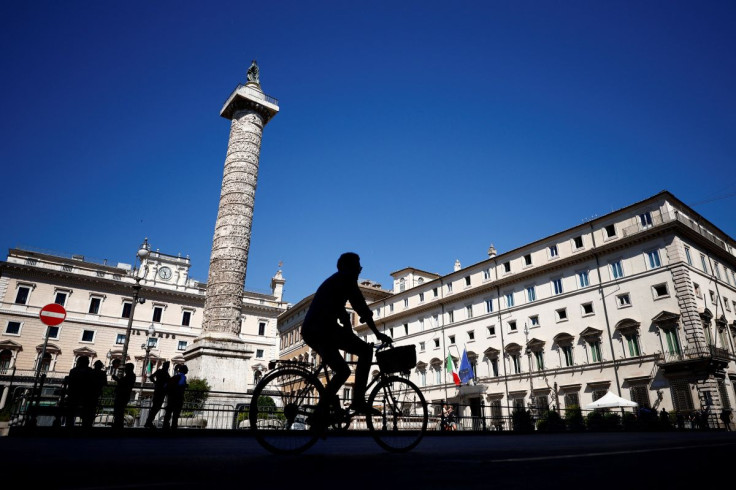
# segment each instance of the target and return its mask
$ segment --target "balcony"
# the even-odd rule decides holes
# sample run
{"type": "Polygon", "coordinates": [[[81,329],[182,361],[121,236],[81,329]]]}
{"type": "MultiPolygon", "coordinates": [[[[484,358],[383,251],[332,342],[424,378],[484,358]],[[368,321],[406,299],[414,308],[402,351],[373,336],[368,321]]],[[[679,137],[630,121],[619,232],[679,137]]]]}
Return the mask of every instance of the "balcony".
{"type": "Polygon", "coordinates": [[[663,353],[658,364],[665,372],[665,374],[678,374],[698,372],[704,371],[710,373],[724,370],[728,365],[731,360],[736,360],[736,357],[726,349],[716,347],[712,345],[700,346],[689,347],[678,353],[663,353]]]}
{"type": "Polygon", "coordinates": [[[623,236],[628,237],[662,225],[671,222],[676,221],[684,225],[688,228],[696,232],[701,236],[718,247],[730,253],[729,247],[725,241],[716,236],[706,228],[690,218],[677,211],[673,213],[652,213],[651,218],[652,223],[648,225],[643,225],[638,220],[635,225],[629,226],[623,229],[623,236]]]}

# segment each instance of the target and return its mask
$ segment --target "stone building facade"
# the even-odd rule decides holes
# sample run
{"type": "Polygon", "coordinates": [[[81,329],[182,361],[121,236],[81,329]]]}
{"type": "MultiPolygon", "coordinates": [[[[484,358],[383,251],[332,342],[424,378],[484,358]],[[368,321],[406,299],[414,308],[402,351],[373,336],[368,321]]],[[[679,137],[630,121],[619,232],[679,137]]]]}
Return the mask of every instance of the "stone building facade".
{"type": "MultiPolygon", "coordinates": [[[[64,255],[11,248],[5,261],[0,264],[0,408],[6,403],[10,389],[16,396],[23,395],[33,384],[40,358],[41,372],[46,374],[46,393],[57,392],[61,382],[80,356],[88,356],[91,364],[99,359],[108,367],[114,358],[121,359],[131,311],[135,270],[128,264],[94,260],[76,255],[64,255]],[[65,321],[57,327],[52,327],[44,350],[46,327],[39,319],[39,309],[50,303],[61,303],[68,313],[65,321]]],[[[140,297],[146,299],[135,308],[126,360],[135,364],[138,383],[143,382],[144,362],[153,371],[168,359],[174,365],[185,362],[184,354],[202,331],[206,284],[189,277],[190,257],[173,256],[155,251],[142,261],[139,271],[142,275],[140,297]],[[148,330],[152,324],[156,332],[149,339],[148,330]],[[151,347],[146,355],[146,343],[151,347]]],[[[247,347],[248,354],[245,386],[252,388],[269,360],[278,355],[276,319],[286,308],[282,295],[284,281],[279,270],[271,282],[272,294],[244,291],[241,305],[239,338],[247,347]]]]}
{"type": "MultiPolygon", "coordinates": [[[[721,408],[731,408],[736,400],[736,360],[733,337],[736,330],[736,242],[669,192],[664,192],[585,223],[498,255],[492,245],[485,260],[463,268],[457,262],[452,273],[440,275],[409,267],[393,272],[393,293],[370,304],[378,328],[393,337],[396,345],[415,344],[419,359],[410,376],[436,410],[444,402],[459,404],[466,425],[496,419],[501,424],[517,406],[538,414],[553,407],[562,409],[589,404],[609,391],[654,410],[692,410],[708,408],[714,426],[721,408]],[[449,354],[457,366],[465,349],[474,374],[473,380],[456,387],[445,366],[449,354]]],[[[293,340],[297,338],[299,312],[289,311],[279,316],[282,356],[309,359],[313,354],[293,340]]],[[[366,341],[376,340],[364,324],[356,328],[366,341]]]]}

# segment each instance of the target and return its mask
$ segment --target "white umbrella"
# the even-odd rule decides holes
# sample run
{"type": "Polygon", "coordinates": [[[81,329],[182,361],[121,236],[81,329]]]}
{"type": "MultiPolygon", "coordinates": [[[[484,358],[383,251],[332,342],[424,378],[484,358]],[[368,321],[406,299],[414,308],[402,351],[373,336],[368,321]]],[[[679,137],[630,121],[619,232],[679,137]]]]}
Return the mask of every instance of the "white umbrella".
{"type": "Polygon", "coordinates": [[[637,407],[638,403],[619,397],[611,392],[610,391],[601,398],[585,406],[584,409],[589,410],[600,408],[610,408],[633,407],[637,407]]]}

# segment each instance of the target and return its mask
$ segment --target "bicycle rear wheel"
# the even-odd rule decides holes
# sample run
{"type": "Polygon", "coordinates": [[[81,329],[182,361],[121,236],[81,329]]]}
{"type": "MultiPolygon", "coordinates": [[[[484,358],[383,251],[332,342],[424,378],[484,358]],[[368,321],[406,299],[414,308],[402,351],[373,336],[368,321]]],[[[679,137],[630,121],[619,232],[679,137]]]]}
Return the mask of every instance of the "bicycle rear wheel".
{"type": "Polygon", "coordinates": [[[310,428],[309,418],[314,412],[316,405],[323,396],[324,388],[316,378],[304,370],[287,368],[277,370],[265,376],[253,392],[249,413],[249,423],[256,439],[265,449],[277,454],[298,454],[312,446],[318,438],[318,433],[310,428]]]}
{"type": "Polygon", "coordinates": [[[424,398],[418,387],[406,379],[396,376],[391,376],[380,381],[371,393],[368,399],[368,405],[380,410],[381,416],[377,415],[366,417],[367,426],[375,441],[385,450],[393,452],[406,452],[417,446],[423,437],[427,429],[428,417],[428,409],[424,398]]]}

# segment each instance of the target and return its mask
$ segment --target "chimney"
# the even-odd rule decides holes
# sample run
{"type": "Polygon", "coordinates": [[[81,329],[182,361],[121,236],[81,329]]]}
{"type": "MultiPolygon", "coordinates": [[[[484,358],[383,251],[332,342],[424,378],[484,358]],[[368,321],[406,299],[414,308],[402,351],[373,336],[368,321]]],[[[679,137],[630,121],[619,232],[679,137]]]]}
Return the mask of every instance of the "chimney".
{"type": "Polygon", "coordinates": [[[489,258],[493,258],[496,257],[497,253],[495,246],[492,244],[491,244],[488,250],[488,254],[489,258]]]}

